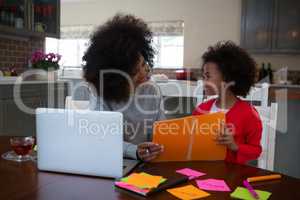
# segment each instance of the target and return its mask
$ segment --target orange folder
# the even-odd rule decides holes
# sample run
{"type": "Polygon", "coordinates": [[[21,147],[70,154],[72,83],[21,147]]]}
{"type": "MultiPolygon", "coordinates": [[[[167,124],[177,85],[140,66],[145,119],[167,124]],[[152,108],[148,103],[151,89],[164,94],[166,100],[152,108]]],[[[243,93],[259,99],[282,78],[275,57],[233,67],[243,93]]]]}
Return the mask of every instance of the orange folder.
{"type": "Polygon", "coordinates": [[[215,140],[216,137],[219,133],[221,126],[221,122],[225,120],[225,113],[220,112],[218,113],[208,114],[196,116],[191,116],[182,118],[159,121],[154,124],[153,133],[153,142],[160,144],[164,146],[164,152],[153,162],[164,161],[181,161],[204,160],[224,160],[226,155],[226,147],[223,145],[218,145],[215,140]]]}

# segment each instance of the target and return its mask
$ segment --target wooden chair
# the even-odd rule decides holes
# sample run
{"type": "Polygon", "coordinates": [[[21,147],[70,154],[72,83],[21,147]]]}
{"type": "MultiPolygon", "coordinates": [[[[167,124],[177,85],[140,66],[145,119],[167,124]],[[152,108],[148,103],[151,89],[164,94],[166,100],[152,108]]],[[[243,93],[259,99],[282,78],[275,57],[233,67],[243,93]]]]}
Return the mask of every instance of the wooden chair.
{"type": "Polygon", "coordinates": [[[163,97],[164,101],[165,108],[165,112],[164,112],[167,118],[173,118],[182,117],[188,115],[190,115],[191,110],[193,110],[196,105],[195,104],[194,99],[195,101],[196,99],[197,105],[200,100],[203,93],[203,91],[202,84],[199,84],[200,82],[202,83],[202,81],[195,83],[195,82],[180,80],[169,80],[166,82],[162,82],[156,81],[156,84],[159,88],[163,97]],[[176,113],[172,111],[168,111],[170,110],[168,108],[174,106],[172,105],[177,105],[177,102],[181,102],[184,107],[185,111],[181,113],[176,113]],[[191,102],[190,98],[193,98],[191,102]]]}
{"type": "MultiPolygon", "coordinates": [[[[268,106],[269,101],[268,97],[269,97],[269,83],[263,83],[263,84],[252,87],[249,93],[246,98],[241,98],[253,104],[257,110],[261,118],[263,126],[263,129],[261,142],[262,148],[262,152],[261,156],[257,159],[257,166],[263,169],[274,170],[275,145],[276,133],[277,119],[278,111],[278,107],[277,103],[272,103],[268,106]]],[[[197,104],[203,102],[203,95],[197,98],[197,104]]],[[[218,97],[216,96],[209,96],[205,100],[218,97]]],[[[198,85],[203,85],[202,81],[198,81],[198,85]]]]}
{"type": "Polygon", "coordinates": [[[73,101],[72,96],[67,96],[65,100],[65,109],[75,109],[82,110],[87,109],[85,110],[89,109],[89,106],[90,102],[88,101],[78,100],[74,100],[73,101]]]}
{"type": "Polygon", "coordinates": [[[274,168],[275,147],[276,131],[277,122],[278,108],[278,103],[272,103],[269,107],[269,83],[264,83],[252,88],[246,98],[241,98],[254,104],[258,112],[262,121],[263,126],[262,139],[261,137],[262,152],[261,156],[257,159],[257,166],[262,169],[273,170],[274,168]]]}
{"type": "Polygon", "coordinates": [[[256,108],[259,114],[262,121],[263,129],[261,141],[262,148],[262,152],[258,160],[257,166],[260,168],[270,170],[274,170],[275,149],[276,133],[277,120],[278,110],[278,104],[276,103],[271,103],[271,106],[264,107],[262,106],[256,106],[256,108]]]}
{"type": "Polygon", "coordinates": [[[160,90],[161,90],[162,96],[175,97],[193,97],[197,98],[201,95],[202,95],[203,88],[201,86],[202,81],[199,81],[196,83],[190,81],[178,80],[170,80],[167,82],[156,82],[156,85],[159,86],[160,90]]]}

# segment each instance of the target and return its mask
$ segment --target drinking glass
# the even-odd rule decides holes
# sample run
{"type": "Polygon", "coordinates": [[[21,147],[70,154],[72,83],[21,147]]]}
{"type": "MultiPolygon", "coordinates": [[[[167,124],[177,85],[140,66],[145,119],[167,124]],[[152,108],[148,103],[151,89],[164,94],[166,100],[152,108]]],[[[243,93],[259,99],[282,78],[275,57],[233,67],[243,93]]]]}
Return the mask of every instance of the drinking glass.
{"type": "Polygon", "coordinates": [[[32,158],[30,154],[34,144],[35,139],[31,136],[26,136],[28,137],[14,137],[10,139],[10,145],[13,150],[5,153],[2,156],[3,159],[19,162],[22,162],[32,160],[32,158]]]}

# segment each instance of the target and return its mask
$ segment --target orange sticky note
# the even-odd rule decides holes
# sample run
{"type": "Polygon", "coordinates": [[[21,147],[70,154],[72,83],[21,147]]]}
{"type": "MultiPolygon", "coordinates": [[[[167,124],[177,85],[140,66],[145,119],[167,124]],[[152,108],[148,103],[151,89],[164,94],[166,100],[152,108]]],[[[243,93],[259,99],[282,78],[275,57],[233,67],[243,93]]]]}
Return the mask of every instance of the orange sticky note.
{"type": "Polygon", "coordinates": [[[128,176],[127,180],[127,184],[129,184],[139,188],[154,188],[158,186],[161,182],[162,181],[162,177],[160,176],[153,176],[149,174],[143,173],[134,173],[129,176],[128,176]]]}
{"type": "Polygon", "coordinates": [[[210,195],[210,194],[204,191],[199,189],[196,187],[192,185],[186,185],[188,186],[179,187],[171,189],[168,189],[167,192],[168,192],[180,199],[185,199],[183,200],[192,199],[196,199],[206,197],[210,195]]]}
{"type": "Polygon", "coordinates": [[[226,155],[226,147],[223,145],[218,145],[215,140],[216,136],[219,134],[221,126],[221,122],[225,120],[225,113],[220,112],[218,113],[208,114],[196,116],[191,116],[182,118],[167,120],[159,121],[154,124],[153,133],[153,142],[160,144],[164,146],[164,152],[156,159],[153,161],[178,161],[201,160],[224,160],[226,155]]]}
{"type": "Polygon", "coordinates": [[[148,174],[144,172],[141,172],[140,174],[145,176],[152,177],[154,179],[159,179],[160,183],[162,183],[166,181],[168,179],[166,179],[161,176],[155,176],[148,174]]]}

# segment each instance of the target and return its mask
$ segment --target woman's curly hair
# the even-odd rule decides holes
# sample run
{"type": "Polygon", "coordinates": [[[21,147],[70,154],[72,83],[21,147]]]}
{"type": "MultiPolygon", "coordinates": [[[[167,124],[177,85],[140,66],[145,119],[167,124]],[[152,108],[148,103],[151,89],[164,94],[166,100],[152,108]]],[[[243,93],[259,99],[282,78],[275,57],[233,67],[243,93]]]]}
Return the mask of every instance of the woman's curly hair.
{"type": "Polygon", "coordinates": [[[130,86],[128,80],[123,76],[117,73],[105,73],[103,77],[103,87],[100,87],[100,83],[99,76],[101,71],[106,70],[117,70],[122,72],[131,77],[137,73],[136,67],[142,55],[150,67],[153,67],[153,59],[155,51],[152,46],[152,33],[144,21],[131,15],[118,14],[104,24],[98,27],[91,37],[90,44],[82,59],[86,62],[83,67],[84,77],[86,81],[90,83],[96,88],[98,95],[102,95],[105,100],[118,102],[127,100],[130,94],[130,86]]]}
{"type": "Polygon", "coordinates": [[[210,46],[206,52],[202,55],[203,65],[209,62],[212,62],[216,64],[222,75],[225,82],[234,82],[234,85],[230,86],[230,90],[232,91],[234,95],[239,96],[245,97],[249,93],[251,86],[255,84],[256,70],[256,63],[246,51],[230,41],[224,42],[219,42],[214,46],[210,46]]]}

